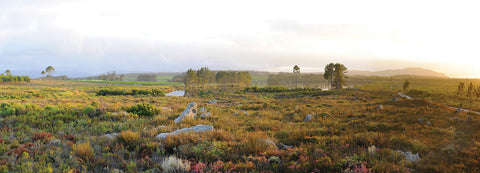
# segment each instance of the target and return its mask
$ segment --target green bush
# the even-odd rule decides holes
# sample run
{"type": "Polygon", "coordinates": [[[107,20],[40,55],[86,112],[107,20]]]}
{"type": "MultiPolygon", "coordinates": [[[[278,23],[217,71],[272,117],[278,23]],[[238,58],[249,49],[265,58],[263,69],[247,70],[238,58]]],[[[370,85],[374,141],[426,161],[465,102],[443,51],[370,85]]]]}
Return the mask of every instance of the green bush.
{"type": "Polygon", "coordinates": [[[129,91],[117,89],[101,89],[96,92],[97,97],[98,96],[119,95],[142,95],[161,96],[165,96],[165,92],[158,89],[144,89],[146,90],[133,89],[129,91]]]}
{"type": "Polygon", "coordinates": [[[143,103],[141,104],[134,105],[127,109],[126,111],[130,113],[136,114],[140,116],[145,116],[152,117],[160,112],[159,111],[155,106],[147,103],[143,103]]]}

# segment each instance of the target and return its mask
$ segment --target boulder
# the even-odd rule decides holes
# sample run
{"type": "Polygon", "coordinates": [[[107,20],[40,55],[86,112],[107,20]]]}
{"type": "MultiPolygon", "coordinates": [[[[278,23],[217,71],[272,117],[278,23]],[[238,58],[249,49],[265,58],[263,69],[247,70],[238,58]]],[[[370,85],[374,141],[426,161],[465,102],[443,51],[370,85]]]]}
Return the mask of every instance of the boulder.
{"type": "Polygon", "coordinates": [[[457,117],[452,117],[448,119],[452,121],[454,120],[457,121],[461,120],[457,117]]]}
{"type": "Polygon", "coordinates": [[[191,102],[193,103],[190,103],[181,115],[174,120],[175,123],[178,123],[187,118],[195,118],[195,117],[197,113],[197,104],[195,102],[191,102]]]}
{"type": "Polygon", "coordinates": [[[402,150],[397,150],[396,152],[404,156],[405,158],[405,160],[413,162],[417,162],[421,160],[421,159],[418,154],[419,153],[415,154],[414,154],[408,151],[406,152],[400,151],[402,150]]]}
{"type": "Polygon", "coordinates": [[[195,133],[199,133],[207,131],[212,131],[214,129],[213,126],[207,125],[197,125],[192,127],[180,129],[169,133],[162,133],[156,136],[157,139],[164,139],[171,135],[176,135],[184,133],[192,132],[195,133]]]}
{"type": "Polygon", "coordinates": [[[429,121],[426,122],[427,125],[431,125],[431,122],[429,121]]]}
{"type": "Polygon", "coordinates": [[[290,148],[293,148],[293,146],[286,145],[282,143],[280,143],[277,145],[279,149],[284,150],[286,150],[290,148]]]}
{"type": "Polygon", "coordinates": [[[277,148],[277,145],[272,140],[263,138],[261,138],[257,139],[257,142],[262,143],[263,143],[268,146],[270,146],[274,148],[277,148]]]}
{"type": "Polygon", "coordinates": [[[117,133],[113,133],[109,134],[106,134],[101,136],[109,139],[115,138],[118,134],[119,133],[117,133]]]}
{"type": "Polygon", "coordinates": [[[205,112],[207,113],[203,113],[199,115],[199,117],[204,118],[208,118],[212,116],[210,112],[205,112]]]}
{"type": "Polygon", "coordinates": [[[422,123],[424,122],[422,118],[419,118],[418,121],[420,124],[424,124],[422,123]]]}
{"type": "Polygon", "coordinates": [[[307,115],[304,120],[304,122],[311,121],[313,117],[311,114],[307,114],[307,115]]]}
{"type": "Polygon", "coordinates": [[[378,110],[383,110],[384,109],[383,105],[379,104],[378,104],[376,108],[378,110]]]}
{"type": "Polygon", "coordinates": [[[204,107],[200,108],[198,112],[200,114],[208,112],[206,111],[208,110],[204,107]]]}
{"type": "Polygon", "coordinates": [[[52,145],[60,145],[61,143],[62,142],[58,139],[52,139],[48,142],[52,145]]]}

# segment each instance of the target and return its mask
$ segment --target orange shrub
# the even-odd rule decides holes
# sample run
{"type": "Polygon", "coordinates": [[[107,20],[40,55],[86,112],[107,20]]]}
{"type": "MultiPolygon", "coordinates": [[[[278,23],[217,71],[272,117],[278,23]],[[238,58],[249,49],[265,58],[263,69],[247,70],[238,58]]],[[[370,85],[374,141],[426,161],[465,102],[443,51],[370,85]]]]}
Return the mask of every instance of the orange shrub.
{"type": "Polygon", "coordinates": [[[130,130],[125,130],[127,131],[123,131],[118,134],[117,139],[119,141],[129,148],[130,150],[134,149],[136,145],[140,142],[140,135],[138,132],[134,132],[130,130]]]}
{"type": "Polygon", "coordinates": [[[88,163],[92,161],[93,161],[94,157],[93,149],[90,144],[90,142],[85,142],[87,143],[81,143],[73,145],[72,149],[76,156],[79,157],[80,161],[84,163],[88,163]]]}

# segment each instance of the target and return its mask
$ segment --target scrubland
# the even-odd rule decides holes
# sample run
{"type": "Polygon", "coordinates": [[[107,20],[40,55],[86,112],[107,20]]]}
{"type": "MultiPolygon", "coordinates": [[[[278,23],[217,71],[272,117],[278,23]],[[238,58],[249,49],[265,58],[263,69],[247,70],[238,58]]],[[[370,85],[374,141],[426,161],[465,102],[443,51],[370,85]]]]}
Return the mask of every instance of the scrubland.
{"type": "Polygon", "coordinates": [[[142,86],[50,81],[34,81],[26,85],[0,85],[0,170],[4,172],[476,172],[480,171],[480,140],[478,114],[459,111],[448,106],[463,106],[454,93],[458,81],[445,81],[411,80],[412,85],[410,93],[415,99],[409,100],[398,97],[400,79],[386,80],[374,79],[379,81],[354,88],[330,91],[322,91],[313,89],[291,90],[276,88],[239,90],[235,92],[207,92],[191,97],[168,97],[147,92],[121,95],[102,95],[97,93],[102,89],[131,91],[136,90],[169,92],[179,88],[175,86],[142,86]],[[211,117],[188,119],[174,124],[174,119],[178,117],[191,102],[197,102],[199,109],[204,108],[211,113],[211,117]],[[186,133],[169,136],[165,139],[157,139],[156,135],[202,124],[214,126],[214,130],[200,133],[186,133]],[[419,154],[413,159],[401,153],[419,154]],[[414,94],[419,91],[427,92],[431,95],[414,94]],[[304,121],[309,113],[312,118],[308,121],[304,121]],[[439,83],[444,87],[432,85],[439,83]],[[216,103],[208,102],[216,99],[216,103]]]}

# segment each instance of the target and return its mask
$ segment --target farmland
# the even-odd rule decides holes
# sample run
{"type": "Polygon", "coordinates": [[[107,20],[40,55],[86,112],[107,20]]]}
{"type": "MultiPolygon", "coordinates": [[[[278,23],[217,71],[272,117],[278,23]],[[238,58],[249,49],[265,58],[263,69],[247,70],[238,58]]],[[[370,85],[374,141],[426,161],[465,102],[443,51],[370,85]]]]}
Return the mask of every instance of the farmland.
{"type": "Polygon", "coordinates": [[[402,172],[480,172],[480,143],[478,114],[458,110],[449,107],[453,106],[478,110],[475,99],[471,105],[463,98],[456,96],[458,82],[480,84],[477,80],[432,78],[385,78],[367,77],[356,82],[355,88],[326,91],[315,89],[288,90],[275,87],[252,90],[239,90],[235,92],[208,92],[189,97],[171,97],[153,93],[166,93],[183,88],[179,85],[134,85],[130,83],[102,83],[71,81],[33,81],[27,84],[2,84],[0,95],[0,169],[4,172],[205,172],[402,172]],[[210,113],[210,116],[190,118],[177,123],[173,122],[193,101],[198,105],[198,110],[210,113]],[[157,135],[197,125],[213,126],[213,131],[180,133],[159,139],[157,135]],[[411,88],[404,92],[416,99],[401,98],[398,94],[405,79],[411,81],[411,88]],[[104,91],[125,91],[118,94],[98,94],[104,91]]]}

